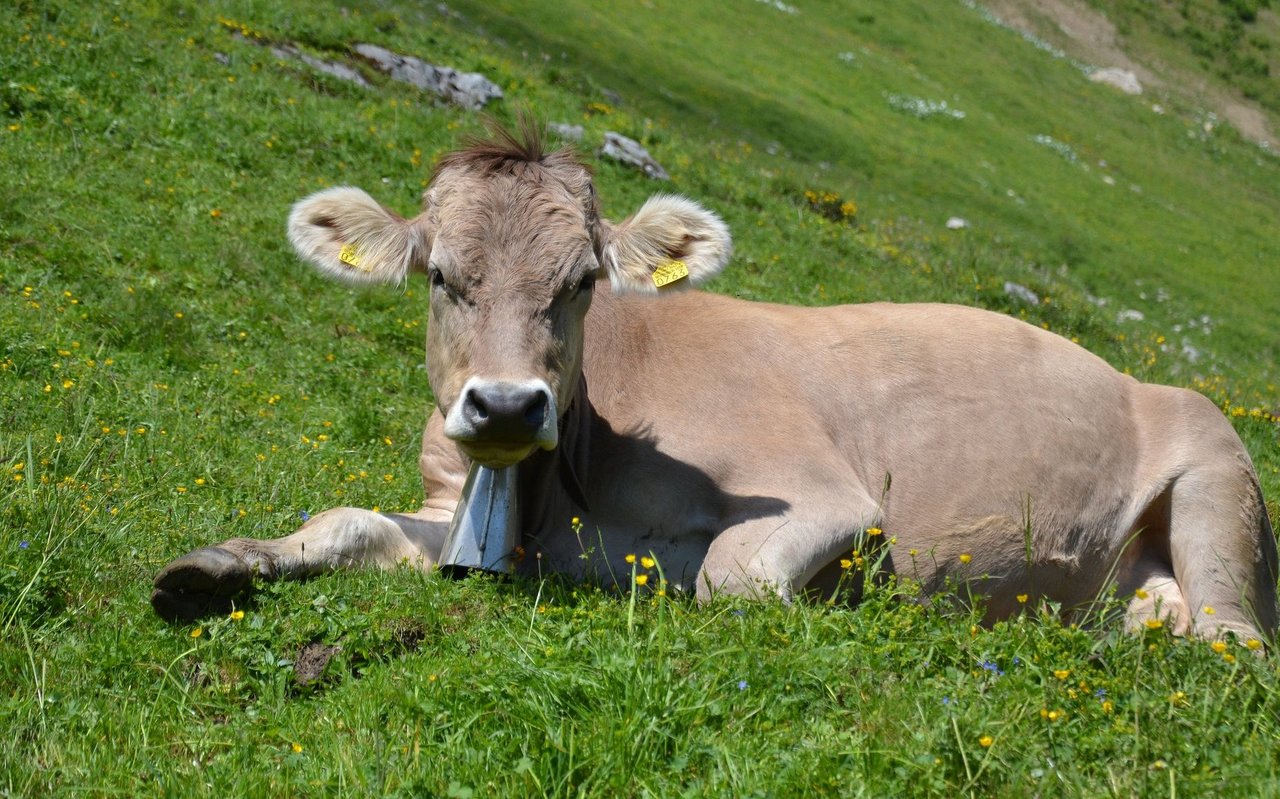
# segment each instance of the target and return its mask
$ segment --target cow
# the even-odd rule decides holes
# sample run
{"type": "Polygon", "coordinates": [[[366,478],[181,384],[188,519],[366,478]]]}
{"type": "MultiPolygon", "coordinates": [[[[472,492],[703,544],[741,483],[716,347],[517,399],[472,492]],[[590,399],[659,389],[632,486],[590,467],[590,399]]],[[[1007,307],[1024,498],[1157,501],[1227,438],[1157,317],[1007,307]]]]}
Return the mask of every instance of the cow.
{"type": "Polygon", "coordinates": [[[425,191],[420,215],[404,219],[355,187],[327,188],[294,205],[287,235],[300,257],[328,276],[353,284],[402,284],[417,271],[430,283],[425,363],[436,404],[425,426],[419,462],[426,501],[415,514],[338,507],[315,515],[293,534],[274,540],[236,538],[189,553],[166,566],[156,577],[152,605],[163,618],[190,618],[224,605],[258,579],[298,577],[359,565],[435,567],[470,467],[515,468],[523,556],[515,571],[609,581],[636,552],[659,562],[668,588],[697,596],[834,597],[856,550],[878,561],[880,572],[917,581],[926,598],[960,585],[983,599],[987,621],[1014,615],[1030,596],[1079,610],[1119,596],[1126,628],[1166,626],[1177,634],[1272,639],[1277,621],[1275,541],[1253,465],[1238,435],[1216,406],[1195,391],[1140,382],[1054,333],[995,312],[955,305],[874,303],[816,308],[757,303],[690,289],[716,275],[731,257],[731,235],[721,218],[685,197],[656,194],[620,224],[601,219],[591,171],[570,151],[545,149],[536,128],[500,132],[443,157],[425,191]]]}

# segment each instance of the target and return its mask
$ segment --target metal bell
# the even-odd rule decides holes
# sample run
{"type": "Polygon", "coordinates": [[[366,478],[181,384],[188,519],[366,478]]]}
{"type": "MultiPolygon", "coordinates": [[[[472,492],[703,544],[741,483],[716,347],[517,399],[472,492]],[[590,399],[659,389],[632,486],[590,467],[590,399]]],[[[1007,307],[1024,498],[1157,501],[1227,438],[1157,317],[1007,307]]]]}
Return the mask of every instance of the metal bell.
{"type": "Polygon", "coordinates": [[[452,520],[442,548],[439,564],[441,571],[450,576],[460,577],[474,570],[504,574],[511,572],[514,565],[514,554],[521,540],[517,499],[517,467],[495,469],[473,464],[468,474],[457,509],[452,520]]]}

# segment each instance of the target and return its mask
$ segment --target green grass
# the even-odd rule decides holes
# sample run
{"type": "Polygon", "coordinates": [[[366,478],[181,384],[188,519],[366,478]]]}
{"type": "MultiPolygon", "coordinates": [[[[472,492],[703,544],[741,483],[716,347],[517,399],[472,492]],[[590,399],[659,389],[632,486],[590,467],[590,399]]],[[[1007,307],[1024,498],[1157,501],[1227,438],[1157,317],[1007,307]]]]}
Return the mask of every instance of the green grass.
{"type": "Polygon", "coordinates": [[[171,628],[146,605],[152,574],[179,553],[233,536],[277,537],[334,504],[411,510],[421,501],[416,445],[431,399],[422,362],[425,291],[358,292],[323,282],[289,252],[282,226],[291,202],[325,185],[355,183],[404,213],[414,208],[432,162],[481,122],[370,73],[371,91],[316,74],[249,39],[289,39],[331,57],[364,40],[493,77],[507,93],[499,117],[524,104],[542,116],[640,136],[675,177],[667,187],[591,156],[607,213],[620,218],[658,187],[685,192],[723,213],[734,229],[738,256],[713,290],[790,303],[941,299],[1001,309],[1065,334],[1140,377],[1198,387],[1227,409],[1255,459],[1268,498],[1280,497],[1276,375],[1277,160],[1228,134],[1190,136],[1195,115],[1153,116],[958,4],[804,5],[795,17],[743,1],[730,32],[714,3],[621,7],[611,19],[575,2],[555,14],[506,2],[456,19],[405,3],[121,3],[16,2],[0,10],[0,393],[0,755],[0,795],[912,795],[1268,795],[1280,792],[1275,662],[1164,635],[1120,636],[1112,623],[1072,629],[1030,607],[1025,617],[985,630],[962,602],[923,607],[882,590],[857,609],[690,601],[546,583],[450,582],[412,573],[347,573],[263,587],[234,619],[171,628]],[[966,119],[918,118],[893,109],[886,93],[949,101],[966,119]],[[316,683],[299,684],[293,664],[309,643],[340,646],[316,683]],[[812,211],[805,192],[832,192],[860,207],[850,222],[812,211]],[[1027,307],[1003,294],[1006,279],[1030,286],[1050,301],[1027,307]],[[1030,139],[1039,132],[1072,146],[1077,163],[1030,139]],[[1119,308],[1143,309],[1146,323],[1116,323],[1119,308]],[[1214,331],[1174,329],[1207,312],[1214,331]],[[1193,364],[1180,355],[1183,338],[1208,354],[1193,364]],[[962,233],[942,229],[951,214],[975,223],[962,233]]]}

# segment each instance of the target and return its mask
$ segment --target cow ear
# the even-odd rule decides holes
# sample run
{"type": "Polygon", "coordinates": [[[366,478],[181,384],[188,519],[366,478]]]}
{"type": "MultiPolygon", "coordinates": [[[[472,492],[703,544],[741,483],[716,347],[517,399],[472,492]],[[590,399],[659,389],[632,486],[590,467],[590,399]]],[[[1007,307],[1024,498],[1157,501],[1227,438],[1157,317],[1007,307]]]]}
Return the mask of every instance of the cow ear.
{"type": "Polygon", "coordinates": [[[353,283],[403,283],[411,269],[417,268],[423,253],[429,252],[429,239],[423,217],[409,221],[384,208],[365,192],[354,187],[337,187],[318,192],[295,204],[288,219],[288,236],[298,255],[326,276],[353,283]]]}
{"type": "Polygon", "coordinates": [[[633,216],[608,229],[604,242],[602,262],[615,292],[654,293],[693,286],[706,282],[720,272],[731,256],[732,243],[728,227],[718,216],[686,198],[668,195],[654,195],[633,216]]]}

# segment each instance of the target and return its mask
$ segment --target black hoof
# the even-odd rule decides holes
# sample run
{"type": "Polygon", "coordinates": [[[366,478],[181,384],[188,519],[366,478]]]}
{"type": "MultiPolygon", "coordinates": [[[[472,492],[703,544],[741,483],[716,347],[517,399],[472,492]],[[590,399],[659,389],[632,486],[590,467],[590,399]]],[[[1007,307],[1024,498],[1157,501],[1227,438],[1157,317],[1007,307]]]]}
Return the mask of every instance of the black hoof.
{"type": "Polygon", "coordinates": [[[191,552],[167,565],[155,578],[151,604],[158,615],[168,621],[188,621],[231,610],[231,598],[248,590],[252,583],[253,572],[246,562],[228,550],[217,547],[208,547],[191,552]]]}

